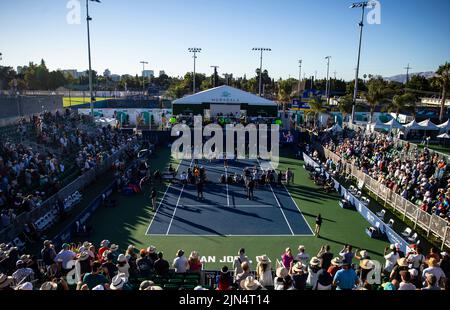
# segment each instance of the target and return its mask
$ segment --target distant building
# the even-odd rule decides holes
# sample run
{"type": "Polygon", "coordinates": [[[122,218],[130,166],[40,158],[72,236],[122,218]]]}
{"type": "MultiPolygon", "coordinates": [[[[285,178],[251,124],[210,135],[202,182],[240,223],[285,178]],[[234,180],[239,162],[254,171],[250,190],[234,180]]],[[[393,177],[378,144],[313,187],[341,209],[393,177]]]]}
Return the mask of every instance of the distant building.
{"type": "Polygon", "coordinates": [[[144,70],[143,72],[143,76],[146,78],[153,78],[154,76],[154,71],[152,70],[144,70]]]}
{"type": "Polygon", "coordinates": [[[104,73],[103,74],[104,77],[111,77],[111,71],[109,69],[105,69],[104,73]]]}
{"type": "Polygon", "coordinates": [[[70,69],[66,70],[61,70],[65,75],[69,75],[76,79],[77,78],[79,77],[79,74],[77,70],[73,69],[70,69]]]}
{"type": "Polygon", "coordinates": [[[110,77],[112,81],[113,81],[117,82],[121,80],[121,76],[117,74],[112,74],[110,77]]]}

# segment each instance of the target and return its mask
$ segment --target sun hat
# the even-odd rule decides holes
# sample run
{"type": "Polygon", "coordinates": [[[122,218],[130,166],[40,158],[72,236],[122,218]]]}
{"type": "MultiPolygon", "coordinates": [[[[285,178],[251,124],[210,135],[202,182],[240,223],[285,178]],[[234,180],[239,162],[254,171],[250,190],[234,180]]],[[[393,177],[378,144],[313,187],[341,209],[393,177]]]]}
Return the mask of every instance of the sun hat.
{"type": "Polygon", "coordinates": [[[45,240],[43,243],[44,246],[47,246],[51,244],[52,242],[49,240],[45,240]]]}
{"type": "Polygon", "coordinates": [[[302,265],[302,261],[301,263],[300,261],[296,263],[292,268],[293,271],[297,273],[302,272],[304,268],[303,263],[302,265]]]}
{"type": "Polygon", "coordinates": [[[98,285],[96,286],[91,290],[105,290],[104,286],[102,285],[98,285]]]}
{"type": "Polygon", "coordinates": [[[101,240],[100,246],[103,247],[108,247],[110,243],[110,241],[108,240],[103,240],[102,242],[101,240]]]}
{"type": "Polygon", "coordinates": [[[85,251],[82,252],[77,255],[79,261],[83,261],[87,260],[90,257],[89,252],[85,251]]]}
{"type": "Polygon", "coordinates": [[[364,259],[368,257],[368,252],[365,250],[363,250],[359,252],[361,258],[364,259]]]}
{"type": "Polygon", "coordinates": [[[334,266],[340,266],[342,263],[342,259],[340,257],[336,257],[331,260],[331,264],[334,266]]]}
{"type": "Polygon", "coordinates": [[[14,289],[17,290],[24,290],[28,291],[33,290],[33,284],[30,282],[26,282],[24,283],[19,285],[14,289]]]}
{"type": "Polygon", "coordinates": [[[117,262],[122,263],[128,262],[127,261],[126,256],[124,254],[120,254],[117,259],[117,262]]]}
{"type": "Polygon", "coordinates": [[[160,286],[152,286],[150,287],[149,287],[146,289],[144,290],[162,290],[164,289],[160,286]]]}
{"type": "Polygon", "coordinates": [[[406,258],[401,258],[397,260],[397,264],[401,267],[407,267],[409,265],[406,258]]]}
{"type": "Polygon", "coordinates": [[[111,251],[117,251],[119,248],[119,246],[115,244],[112,244],[110,248],[111,251]]]}
{"type": "Polygon", "coordinates": [[[147,252],[150,254],[155,253],[156,249],[156,247],[152,245],[151,246],[147,248],[147,252]]]}
{"type": "Polygon", "coordinates": [[[147,280],[143,281],[140,285],[139,290],[146,290],[150,287],[154,286],[154,282],[149,280],[147,280]]]}
{"type": "Polygon", "coordinates": [[[298,248],[298,251],[304,251],[305,250],[305,246],[304,245],[300,245],[298,248]]]}
{"type": "Polygon", "coordinates": [[[368,259],[365,259],[360,262],[360,267],[365,270],[370,270],[374,268],[375,266],[374,262],[368,259]]]}
{"type": "Polygon", "coordinates": [[[269,263],[269,259],[267,255],[265,254],[259,257],[259,262],[262,263],[269,263]]]}
{"type": "Polygon", "coordinates": [[[310,261],[310,265],[315,266],[319,265],[320,264],[320,260],[316,257],[313,257],[310,261]]]}
{"type": "Polygon", "coordinates": [[[13,277],[7,275],[2,273],[1,275],[0,273],[0,289],[3,288],[11,286],[11,285],[13,282],[13,277]]]}
{"type": "Polygon", "coordinates": [[[284,267],[279,267],[276,271],[276,276],[279,278],[283,278],[288,275],[288,270],[284,267]]]}
{"type": "Polygon", "coordinates": [[[57,284],[53,282],[49,281],[45,282],[41,285],[40,290],[57,290],[57,284]]]}
{"type": "Polygon", "coordinates": [[[242,289],[247,290],[257,290],[261,285],[253,276],[249,276],[243,281],[241,281],[240,286],[242,289]]]}
{"type": "Polygon", "coordinates": [[[393,250],[397,247],[396,246],[395,244],[391,244],[390,247],[391,250],[393,250]]]}
{"type": "Polygon", "coordinates": [[[124,273],[120,273],[113,277],[110,288],[112,289],[110,290],[118,290],[122,289],[124,285],[128,280],[124,273]]]}
{"type": "Polygon", "coordinates": [[[208,290],[208,289],[201,286],[196,286],[194,289],[194,291],[208,290]]]}

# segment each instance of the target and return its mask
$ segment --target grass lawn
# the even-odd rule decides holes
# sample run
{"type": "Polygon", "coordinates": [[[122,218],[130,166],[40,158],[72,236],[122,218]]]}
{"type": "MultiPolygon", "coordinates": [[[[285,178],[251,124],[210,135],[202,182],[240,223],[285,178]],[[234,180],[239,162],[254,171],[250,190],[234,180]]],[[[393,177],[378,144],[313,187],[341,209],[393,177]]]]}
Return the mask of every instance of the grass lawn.
{"type": "MultiPolygon", "coordinates": [[[[289,186],[289,190],[309,224],[314,227],[316,214],[321,213],[324,220],[321,233],[321,238],[311,237],[209,237],[145,236],[146,231],[153,216],[149,196],[150,187],[142,194],[124,198],[120,193],[115,194],[118,201],[118,207],[111,209],[98,209],[91,220],[94,230],[93,234],[89,239],[98,246],[101,240],[108,239],[116,243],[124,250],[130,243],[141,249],[152,245],[165,252],[166,258],[171,261],[178,249],[183,249],[189,254],[191,250],[196,250],[209,261],[204,266],[209,269],[222,267],[225,263],[220,261],[225,255],[230,262],[240,247],[246,248],[248,257],[254,261],[256,256],[267,254],[274,261],[278,260],[286,247],[291,247],[296,254],[298,245],[305,245],[310,256],[314,256],[323,244],[330,244],[333,253],[338,253],[345,244],[351,244],[356,248],[368,250],[372,258],[384,262],[382,256],[386,243],[382,241],[371,239],[364,233],[368,223],[355,211],[341,209],[338,205],[339,198],[337,194],[326,194],[310,180],[307,173],[303,168],[303,162],[292,158],[281,157],[280,169],[293,168],[295,175],[295,185],[289,186]]],[[[154,156],[151,162],[152,169],[158,168],[162,170],[171,162],[169,149],[161,149],[154,156]]],[[[166,186],[162,183],[159,187],[159,199],[163,196],[166,186]]]]}
{"type": "MultiPolygon", "coordinates": [[[[64,97],[63,100],[63,105],[64,107],[68,107],[80,105],[90,103],[90,101],[89,97],[64,97]]],[[[96,97],[96,102],[112,99],[113,98],[110,98],[96,97]]]]}
{"type": "MultiPolygon", "coordinates": [[[[429,144],[429,149],[449,155],[450,155],[450,146],[445,146],[441,144],[429,144]]],[[[420,149],[424,149],[425,146],[421,144],[418,144],[418,145],[420,149]]]]}

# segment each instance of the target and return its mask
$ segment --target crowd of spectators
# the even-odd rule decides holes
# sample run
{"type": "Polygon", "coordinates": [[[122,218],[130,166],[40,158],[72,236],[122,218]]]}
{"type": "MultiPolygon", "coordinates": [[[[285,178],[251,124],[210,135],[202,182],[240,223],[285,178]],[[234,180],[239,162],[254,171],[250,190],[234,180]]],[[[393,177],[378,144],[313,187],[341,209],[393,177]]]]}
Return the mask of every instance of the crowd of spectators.
{"type": "Polygon", "coordinates": [[[10,225],[18,214],[29,211],[41,205],[46,199],[55,194],[60,190],[69,177],[73,178],[104,163],[106,159],[114,154],[131,140],[135,138],[108,127],[100,128],[95,126],[84,116],[66,110],[64,113],[44,113],[31,117],[29,121],[22,120],[17,126],[17,131],[21,138],[21,142],[12,141],[6,137],[2,137],[0,148],[0,230],[10,225]]]}
{"type": "MultiPolygon", "coordinates": [[[[338,140],[329,139],[323,143],[325,147],[334,152],[346,161],[350,161],[371,177],[403,197],[419,206],[422,210],[439,216],[448,220],[450,215],[450,165],[446,157],[432,152],[427,148],[422,150],[412,151],[409,143],[397,148],[392,138],[388,135],[376,133],[368,134],[359,132],[350,137],[338,140]]],[[[332,163],[328,158],[327,165],[334,164],[338,171],[343,162],[332,163]]]]}
{"type": "MultiPolygon", "coordinates": [[[[371,259],[369,251],[354,249],[348,244],[336,254],[333,253],[329,245],[325,245],[314,255],[310,255],[304,245],[299,245],[297,255],[288,247],[274,263],[266,254],[257,257],[255,267],[243,248],[238,251],[232,267],[224,266],[211,277],[202,277],[211,280],[206,284],[200,275],[205,269],[200,254],[193,250],[188,257],[184,250],[178,250],[171,261],[166,260],[164,253],[154,246],[138,249],[131,245],[123,249],[107,240],[103,240],[98,247],[90,242],[85,242],[78,244],[63,244],[58,251],[51,241],[45,240],[41,252],[37,255],[20,254],[18,249],[4,244],[0,244],[0,290],[161,290],[167,287],[157,280],[170,279],[177,275],[198,274],[194,290],[443,290],[448,288],[450,265],[448,254],[432,248],[426,255],[418,247],[407,253],[402,253],[397,245],[388,246],[385,251],[384,264],[371,259]]],[[[188,289],[180,285],[179,289],[188,289]]]]}

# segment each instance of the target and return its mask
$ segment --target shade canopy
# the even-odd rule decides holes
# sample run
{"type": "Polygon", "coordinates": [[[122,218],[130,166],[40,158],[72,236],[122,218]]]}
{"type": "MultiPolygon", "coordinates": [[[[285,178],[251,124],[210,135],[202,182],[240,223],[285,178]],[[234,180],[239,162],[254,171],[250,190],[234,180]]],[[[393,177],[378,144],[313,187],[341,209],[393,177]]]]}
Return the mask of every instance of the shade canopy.
{"type": "Polygon", "coordinates": [[[440,130],[440,128],[433,123],[430,119],[426,119],[428,120],[423,121],[417,124],[423,127],[422,130],[428,130],[426,131],[435,130],[440,130]]]}
{"type": "Polygon", "coordinates": [[[436,126],[442,130],[447,131],[445,130],[450,130],[450,120],[448,120],[444,123],[436,126]]]}
{"type": "Polygon", "coordinates": [[[425,129],[414,120],[413,121],[405,125],[404,126],[405,129],[410,130],[423,130],[425,129]]]}
{"type": "Polygon", "coordinates": [[[392,120],[386,123],[383,124],[389,127],[389,128],[396,129],[402,129],[403,127],[404,126],[400,124],[396,119],[392,119],[392,120]]]}
{"type": "Polygon", "coordinates": [[[437,138],[448,139],[450,139],[450,135],[447,133],[443,133],[445,134],[438,135],[437,138]]]}
{"type": "Polygon", "coordinates": [[[342,127],[338,124],[334,124],[333,126],[325,130],[325,131],[330,132],[336,133],[341,132],[343,131],[342,127]]]}

